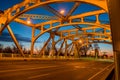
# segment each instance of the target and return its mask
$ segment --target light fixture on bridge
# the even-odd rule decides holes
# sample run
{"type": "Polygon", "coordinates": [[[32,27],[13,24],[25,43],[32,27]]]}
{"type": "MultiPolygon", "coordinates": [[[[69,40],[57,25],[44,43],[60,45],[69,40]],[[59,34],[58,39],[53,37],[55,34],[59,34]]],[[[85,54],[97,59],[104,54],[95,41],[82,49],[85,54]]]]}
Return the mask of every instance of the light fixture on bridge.
{"type": "Polygon", "coordinates": [[[82,40],[77,41],[81,44],[82,42],[82,40]]]}
{"type": "Polygon", "coordinates": [[[65,13],[65,10],[61,9],[63,10],[60,10],[60,13],[63,14],[65,13]]]}
{"type": "Polygon", "coordinates": [[[27,23],[30,24],[31,22],[30,18],[27,18],[27,23]]]}

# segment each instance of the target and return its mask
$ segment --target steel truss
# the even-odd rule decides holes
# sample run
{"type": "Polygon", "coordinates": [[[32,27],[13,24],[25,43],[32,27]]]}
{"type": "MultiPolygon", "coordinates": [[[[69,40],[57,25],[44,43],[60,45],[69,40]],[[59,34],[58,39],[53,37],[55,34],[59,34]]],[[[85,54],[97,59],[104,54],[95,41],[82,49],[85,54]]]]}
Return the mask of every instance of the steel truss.
{"type": "Polygon", "coordinates": [[[43,34],[47,32],[51,35],[45,43],[40,52],[40,54],[44,53],[44,49],[47,47],[49,42],[52,41],[52,46],[51,48],[53,57],[55,54],[55,50],[56,52],[57,51],[57,55],[58,57],[60,53],[65,47],[65,52],[64,54],[66,58],[68,53],[70,54],[73,50],[78,50],[83,46],[98,42],[101,43],[111,43],[112,41],[111,33],[110,31],[110,27],[109,23],[107,24],[102,24],[100,20],[99,19],[99,15],[102,14],[107,13],[108,11],[106,0],[43,0],[24,0],[23,2],[19,3],[8,9],[3,12],[0,13],[0,33],[2,33],[5,28],[7,28],[13,40],[20,52],[23,57],[24,55],[24,54],[20,46],[11,29],[9,25],[12,21],[14,21],[25,25],[32,28],[31,47],[31,56],[33,55],[34,51],[34,45],[37,39],[43,34]],[[59,3],[62,2],[75,2],[74,6],[72,8],[68,13],[66,16],[64,16],[57,11],[51,7],[48,5],[54,3],[59,3]],[[72,14],[81,3],[88,3],[97,6],[101,8],[101,10],[98,10],[84,13],[75,15],[72,15],[72,14]],[[34,14],[23,14],[26,12],[31,10],[32,9],[36,8],[38,7],[42,7],[55,15],[55,16],[42,15],[34,14]],[[22,18],[26,18],[26,19],[30,18],[34,20],[34,19],[47,20],[46,22],[43,22],[35,24],[31,23],[29,24],[22,18]],[[97,19],[93,22],[87,22],[83,19],[88,16],[95,16],[96,18],[97,19]],[[71,26],[71,25],[76,28],[75,29],[69,30],[63,30],[59,31],[59,27],[60,28],[64,26],[71,26]],[[56,46],[61,40],[62,42],[59,49],[58,50],[56,50],[56,46]],[[35,34],[35,29],[40,30],[40,33],[36,35],[35,34]],[[59,40],[57,41],[54,40],[55,36],[59,36],[59,40]],[[88,27],[83,28],[78,25],[88,25],[88,27]],[[83,40],[85,44],[81,44],[80,45],[79,40],[83,40]],[[54,26],[52,25],[56,23],[60,23],[58,25],[54,26]],[[49,25],[49,28],[45,28],[45,25],[49,25]],[[68,44],[68,40],[72,41],[72,43],[68,44]],[[95,31],[100,28],[101,28],[101,31],[95,31]],[[88,30],[92,30],[92,32],[87,32],[88,30]],[[73,20],[77,20],[78,18],[78,22],[73,20]],[[55,31],[51,31],[54,29],[55,29],[55,31]],[[24,9],[21,9],[22,8],[24,9]]]}

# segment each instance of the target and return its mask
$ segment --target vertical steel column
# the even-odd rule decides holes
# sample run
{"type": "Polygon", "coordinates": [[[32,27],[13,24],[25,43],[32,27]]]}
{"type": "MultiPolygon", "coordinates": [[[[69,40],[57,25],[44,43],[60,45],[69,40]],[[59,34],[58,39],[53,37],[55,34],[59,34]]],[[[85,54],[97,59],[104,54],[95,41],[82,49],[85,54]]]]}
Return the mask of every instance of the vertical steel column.
{"type": "Polygon", "coordinates": [[[8,31],[12,38],[15,44],[19,50],[22,56],[24,57],[25,56],[21,48],[21,47],[18,42],[16,38],[11,29],[9,25],[7,27],[8,31]]]}
{"type": "Polygon", "coordinates": [[[57,56],[59,56],[60,53],[62,48],[65,41],[65,38],[61,45],[60,50],[59,48],[57,56]]]}
{"type": "Polygon", "coordinates": [[[98,23],[100,23],[99,20],[99,15],[97,13],[96,18],[96,23],[100,24],[98,23]]]}
{"type": "Polygon", "coordinates": [[[69,54],[71,54],[73,50],[73,43],[72,46],[70,50],[69,54]]]}
{"type": "Polygon", "coordinates": [[[77,55],[75,54],[77,54],[76,43],[75,41],[73,45],[74,51],[74,57],[76,58],[77,55]]]}
{"type": "Polygon", "coordinates": [[[45,43],[40,52],[40,54],[43,52],[48,43],[51,39],[51,37],[49,37],[49,38],[45,43]]]}
{"type": "Polygon", "coordinates": [[[114,58],[115,62],[114,60],[115,64],[115,80],[120,80],[120,0],[108,0],[108,5],[110,20],[111,30],[112,36],[113,46],[114,56],[115,60],[114,58]]]}
{"type": "Polygon", "coordinates": [[[52,43],[52,56],[54,56],[55,52],[55,44],[54,37],[55,37],[54,33],[51,33],[52,43]]]}
{"type": "Polygon", "coordinates": [[[67,56],[67,51],[68,45],[67,44],[67,40],[65,38],[65,59],[67,56]]]}
{"type": "Polygon", "coordinates": [[[31,44],[31,57],[33,54],[34,50],[34,46],[35,40],[34,38],[35,34],[34,36],[35,32],[35,28],[33,27],[32,26],[32,31],[31,44]]]}
{"type": "Polygon", "coordinates": [[[67,50],[68,55],[69,53],[68,57],[70,57],[71,47],[72,49],[72,43],[68,45],[67,46],[68,49],[67,50]]]}
{"type": "Polygon", "coordinates": [[[77,52],[79,52],[78,49],[78,43],[79,45],[78,40],[75,45],[76,50],[75,48],[76,52],[76,57],[78,58],[79,53],[77,52]]]}
{"type": "Polygon", "coordinates": [[[81,44],[78,44],[78,53],[79,59],[81,56],[81,51],[80,53],[81,44]]]}

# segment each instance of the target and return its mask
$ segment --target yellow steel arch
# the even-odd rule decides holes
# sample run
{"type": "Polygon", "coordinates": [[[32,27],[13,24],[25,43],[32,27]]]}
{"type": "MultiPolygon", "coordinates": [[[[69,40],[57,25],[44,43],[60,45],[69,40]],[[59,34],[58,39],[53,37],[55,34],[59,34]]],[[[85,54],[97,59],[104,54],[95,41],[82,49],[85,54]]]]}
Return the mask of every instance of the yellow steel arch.
{"type": "MultiPolygon", "coordinates": [[[[80,49],[81,47],[89,45],[95,43],[99,43],[112,44],[112,42],[110,41],[105,41],[110,39],[102,38],[93,38],[90,40],[96,40],[98,41],[89,42],[89,40],[86,40],[87,42],[86,43],[82,43],[81,45],[81,42],[78,48],[80,49]],[[101,40],[102,40],[102,41],[101,42],[101,40]]],[[[60,39],[56,41],[55,45],[59,42],[63,40],[72,40],[71,41],[73,42],[69,44],[66,44],[69,46],[65,49],[67,49],[72,45],[76,43],[77,44],[79,44],[79,40],[73,40],[69,38],[63,37],[64,38],[60,38],[60,39]]],[[[60,49],[58,51],[58,55],[59,57],[59,52],[60,54],[62,48],[60,46],[60,49]]],[[[86,39],[81,39],[84,38],[80,36],[80,39],[84,40],[86,39]]],[[[62,41],[64,42],[60,45],[63,46],[64,43],[65,45],[64,41],[62,41]]]]}
{"type": "Polygon", "coordinates": [[[74,41],[74,37],[78,37],[79,39],[78,40],[83,39],[83,41],[85,36],[89,35],[89,34],[92,34],[93,36],[100,36],[96,38],[95,37],[92,37],[87,39],[89,41],[89,40],[106,40],[107,42],[112,42],[111,37],[109,34],[99,33],[97,35],[96,33],[84,33],[80,35],[76,35],[75,33],[74,35],[69,35],[61,38],[59,38],[59,40],[56,41],[57,44],[60,41],[64,39],[66,39],[66,40],[71,40],[71,41],[74,41]],[[102,37],[105,36],[105,37],[102,37]],[[106,38],[106,37],[108,37],[106,38]],[[73,39],[72,39],[73,38],[73,39]]]}
{"type": "MultiPolygon", "coordinates": [[[[105,24],[92,23],[86,22],[72,22],[74,23],[71,22],[67,24],[61,24],[57,26],[51,27],[50,25],[50,28],[44,30],[44,25],[49,24],[50,24],[51,26],[52,22],[58,22],[56,21],[48,21],[50,22],[45,22],[38,25],[37,23],[37,27],[36,27],[37,29],[39,25],[40,27],[41,32],[37,35],[32,37],[32,42],[31,51],[33,52],[34,47],[33,49],[35,41],[43,34],[47,32],[53,30],[51,29],[58,28],[64,26],[74,25],[79,24],[86,24],[96,26],[102,28],[106,28],[104,29],[110,30],[110,26],[105,24]]],[[[92,27],[91,28],[92,30],[92,27]]],[[[84,29],[83,28],[83,30],[84,30],[84,29]]]]}
{"type": "Polygon", "coordinates": [[[8,24],[16,18],[22,14],[28,11],[37,7],[38,7],[49,4],[53,3],[62,2],[82,2],[87,3],[98,6],[99,7],[100,7],[105,10],[108,11],[107,4],[106,0],[101,0],[103,1],[99,0],[55,0],[43,1],[43,2],[39,0],[32,0],[34,1],[28,0],[26,0],[22,2],[13,6],[13,7],[8,9],[7,11],[6,9],[4,13],[6,14],[3,14],[8,16],[6,18],[8,19],[5,21],[5,25],[0,29],[0,34],[8,24]],[[24,7],[25,7],[21,12],[20,8],[24,7]],[[17,12],[15,13],[14,13],[13,17],[12,14],[13,12],[17,12]],[[31,5],[29,4],[34,3],[31,5]]]}
{"type": "Polygon", "coordinates": [[[35,40],[40,37],[40,36],[46,32],[47,32],[55,28],[59,28],[60,27],[73,25],[79,24],[83,24],[96,26],[101,28],[105,28],[109,30],[110,30],[110,26],[109,25],[101,24],[91,23],[85,22],[83,23],[81,22],[82,23],[78,22],[74,23],[76,22],[73,23],[63,24],[57,26],[51,27],[45,30],[43,30],[43,27],[45,26],[39,26],[42,28],[41,31],[42,29],[41,33],[36,36],[35,35],[35,40]]]}

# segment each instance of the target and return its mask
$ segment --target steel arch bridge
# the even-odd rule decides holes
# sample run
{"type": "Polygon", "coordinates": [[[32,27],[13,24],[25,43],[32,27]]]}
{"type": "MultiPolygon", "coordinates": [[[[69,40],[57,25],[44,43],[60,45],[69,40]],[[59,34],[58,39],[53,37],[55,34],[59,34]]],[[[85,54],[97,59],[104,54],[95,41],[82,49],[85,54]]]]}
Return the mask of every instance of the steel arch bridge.
{"type": "Polygon", "coordinates": [[[57,49],[58,55],[57,53],[58,57],[60,53],[63,49],[64,47],[65,53],[63,54],[67,56],[68,51],[69,53],[75,50],[79,50],[75,48],[79,48],[79,49],[83,46],[85,46],[94,43],[106,43],[111,44],[112,40],[109,22],[105,23],[99,19],[101,14],[103,14],[108,13],[107,2],[107,0],[23,0],[22,2],[17,4],[12,7],[0,12],[0,32],[1,34],[6,27],[13,40],[15,44],[19,50],[22,56],[26,56],[25,55],[12,30],[9,24],[14,21],[18,23],[23,24],[27,26],[32,28],[31,41],[31,55],[33,55],[34,51],[34,45],[37,39],[46,33],[49,33],[50,35],[41,49],[40,54],[42,54],[43,53],[45,48],[47,47],[51,40],[52,41],[51,52],[52,50],[52,55],[55,55],[56,46],[59,42],[60,44],[60,46],[58,50],[57,49]],[[65,3],[67,2],[73,2],[74,4],[71,9],[70,9],[66,15],[62,14],[58,11],[51,7],[50,4],[58,4],[65,3]],[[88,12],[80,13],[81,14],[72,15],[79,6],[84,3],[85,4],[95,5],[93,6],[99,7],[99,10],[92,10],[88,12]],[[53,16],[46,15],[32,14],[27,14],[25,13],[39,7],[41,7],[55,15],[53,16]],[[43,22],[35,23],[37,24],[31,23],[26,23],[28,22],[24,19],[30,19],[35,20],[35,19],[39,20],[43,20],[43,22]],[[86,19],[86,17],[90,17],[93,16],[95,17],[95,20],[86,19]],[[66,30],[60,29],[63,27],[71,27],[72,25],[72,28],[67,28],[66,30]],[[41,32],[36,35],[35,34],[35,30],[39,30],[41,32]],[[56,42],[55,40],[55,36],[58,36],[59,38],[56,42]],[[80,41],[78,40],[82,40],[82,44],[78,42],[80,41]]]}

